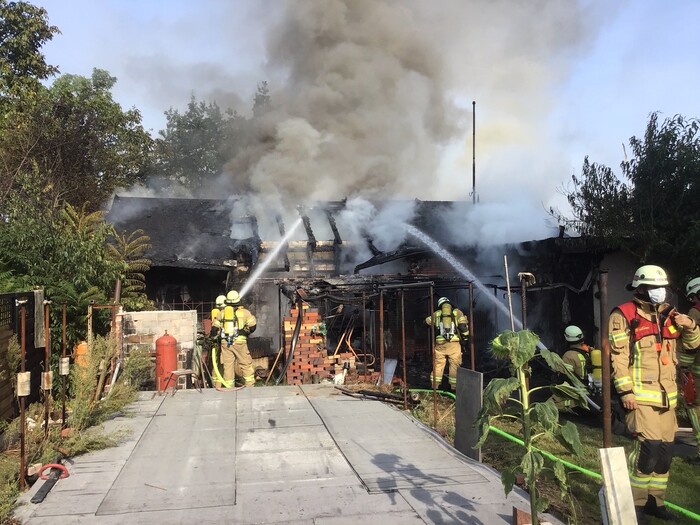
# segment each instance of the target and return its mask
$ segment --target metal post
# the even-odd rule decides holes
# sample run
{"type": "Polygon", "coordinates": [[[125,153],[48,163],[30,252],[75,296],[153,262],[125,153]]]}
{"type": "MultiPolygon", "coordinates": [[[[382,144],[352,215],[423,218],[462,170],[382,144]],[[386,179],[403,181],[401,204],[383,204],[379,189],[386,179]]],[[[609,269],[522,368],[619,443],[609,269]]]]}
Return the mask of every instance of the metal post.
{"type": "Polygon", "coordinates": [[[362,349],[365,360],[364,367],[363,366],[364,372],[363,380],[366,384],[367,380],[367,365],[368,359],[367,359],[366,336],[366,294],[363,290],[362,295],[362,349]]]}
{"type": "Polygon", "coordinates": [[[435,375],[436,356],[435,355],[435,330],[433,314],[434,294],[434,288],[432,282],[430,285],[430,291],[429,298],[430,300],[428,313],[431,319],[430,330],[430,346],[432,361],[432,367],[431,374],[432,378],[433,400],[434,415],[433,420],[433,427],[437,428],[437,379],[435,375]]]}
{"type": "Polygon", "coordinates": [[[408,389],[407,384],[406,355],[405,319],[404,289],[400,290],[400,303],[401,315],[400,319],[401,327],[402,354],[403,370],[403,388],[404,406],[404,410],[408,409],[407,393],[408,389]]]}
{"type": "Polygon", "coordinates": [[[88,306],[87,321],[87,339],[89,352],[92,346],[92,325],[93,307],[94,301],[91,301],[88,306]]]}
{"type": "Polygon", "coordinates": [[[507,257],[508,256],[504,255],[504,262],[505,274],[507,290],[507,294],[509,309],[510,318],[511,326],[511,331],[515,332],[514,318],[512,306],[512,301],[508,268],[507,257]]]}
{"type": "Polygon", "coordinates": [[[602,352],[602,375],[603,417],[603,448],[608,448],[612,446],[611,392],[611,373],[610,342],[608,336],[608,324],[609,320],[608,301],[608,269],[601,269],[599,277],[599,293],[600,315],[600,328],[602,352]]]}
{"type": "Polygon", "coordinates": [[[473,319],[474,315],[473,300],[473,284],[471,281],[468,286],[469,298],[469,317],[468,321],[469,325],[469,341],[471,368],[472,372],[476,370],[475,365],[475,356],[474,331],[474,324],[473,319]]]}
{"type": "MultiPolygon", "coordinates": [[[[19,487],[22,492],[25,488],[25,443],[26,425],[25,402],[25,397],[21,395],[20,400],[20,464],[19,487]]],[[[20,307],[20,316],[21,322],[20,326],[21,346],[20,370],[23,375],[26,371],[26,305],[27,299],[23,300],[18,300],[17,303],[20,307]]]]}
{"type": "Polygon", "coordinates": [[[379,303],[379,340],[380,372],[379,383],[380,385],[384,384],[384,290],[380,290],[379,303]]]}
{"type": "Polygon", "coordinates": [[[527,293],[528,281],[525,279],[521,279],[521,294],[522,320],[523,330],[527,330],[527,293]]]}
{"type": "MultiPolygon", "coordinates": [[[[278,348],[278,352],[282,352],[285,344],[284,339],[284,316],[282,312],[282,299],[281,286],[278,286],[278,304],[279,334],[278,341],[279,343],[278,348]]],[[[272,374],[273,370],[270,370],[269,373],[272,374]]]]}
{"type": "MultiPolygon", "coordinates": [[[[62,304],[62,358],[65,359],[67,350],[66,334],[67,328],[67,317],[66,304],[64,301],[62,304]]],[[[62,429],[66,428],[66,376],[62,374],[61,378],[62,382],[62,429]]]]}
{"type": "MultiPolygon", "coordinates": [[[[44,372],[44,378],[48,377],[50,370],[50,356],[51,340],[49,312],[49,306],[52,301],[44,300],[45,342],[45,349],[44,372]]],[[[48,436],[49,429],[50,401],[51,389],[44,388],[44,412],[45,436],[48,436]]],[[[46,387],[45,381],[42,381],[44,387],[46,387]]]]}

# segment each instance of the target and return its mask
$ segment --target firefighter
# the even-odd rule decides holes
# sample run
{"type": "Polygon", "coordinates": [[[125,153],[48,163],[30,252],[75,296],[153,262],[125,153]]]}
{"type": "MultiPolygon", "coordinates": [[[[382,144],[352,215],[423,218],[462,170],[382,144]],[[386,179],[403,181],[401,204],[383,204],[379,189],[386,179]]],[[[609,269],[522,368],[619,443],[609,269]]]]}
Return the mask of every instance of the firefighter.
{"type": "Polygon", "coordinates": [[[253,386],[255,382],[254,371],[252,365],[252,360],[247,343],[248,336],[256,330],[256,320],[252,313],[242,305],[239,292],[232,290],[227,293],[221,321],[221,357],[224,368],[223,378],[226,383],[233,384],[237,372],[241,375],[245,386],[253,386]]]}
{"type": "Polygon", "coordinates": [[[437,310],[425,320],[426,324],[434,327],[435,340],[434,353],[435,351],[434,368],[431,374],[431,381],[435,389],[442,380],[446,360],[449,365],[449,383],[451,389],[456,389],[457,369],[462,364],[462,344],[469,335],[468,321],[466,315],[458,309],[453,307],[449,299],[441,296],[437,302],[437,310]]]}
{"type": "Polygon", "coordinates": [[[627,289],[634,292],[632,300],[616,307],[610,315],[609,322],[613,383],[627,412],[625,424],[635,440],[629,459],[630,477],[635,507],[639,520],[650,515],[666,521],[675,521],[675,516],[669,512],[664,503],[677,424],[675,407],[677,403],[676,367],[677,361],[676,349],[680,343],[692,349],[700,345],[700,329],[693,319],[678,312],[666,302],[667,274],[660,266],[644,265],[637,270],[627,289]]]}
{"type": "Polygon", "coordinates": [[[210,314],[211,324],[204,349],[202,353],[202,361],[209,364],[210,349],[215,346],[215,355],[218,360],[221,353],[220,348],[220,339],[219,334],[221,330],[221,321],[225,304],[226,295],[218,295],[215,300],[215,305],[210,314]]]}
{"type": "MultiPolygon", "coordinates": [[[[694,464],[700,464],[700,395],[698,395],[698,390],[700,386],[700,353],[697,347],[693,348],[684,345],[678,357],[681,373],[684,377],[692,376],[694,389],[689,389],[687,400],[684,391],[679,394],[682,402],[686,409],[687,414],[696,437],[697,444],[697,455],[689,461],[694,464]]],[[[696,323],[700,323],[700,277],[691,280],[687,283],[686,290],[686,295],[688,299],[692,304],[688,314],[696,323]]]]}
{"type": "Polygon", "coordinates": [[[223,311],[225,306],[226,296],[222,295],[218,295],[215,300],[215,307],[211,311],[211,326],[209,334],[209,337],[213,339],[218,339],[218,336],[221,329],[221,323],[223,311]]]}
{"type": "MultiPolygon", "coordinates": [[[[571,325],[566,327],[564,334],[565,339],[567,342],[567,348],[562,357],[564,363],[570,365],[573,373],[587,388],[592,393],[598,390],[601,384],[600,350],[594,349],[584,343],[584,335],[582,331],[578,326],[571,325]]],[[[554,394],[552,399],[559,409],[570,410],[576,405],[576,401],[561,394],[554,394]]]]}

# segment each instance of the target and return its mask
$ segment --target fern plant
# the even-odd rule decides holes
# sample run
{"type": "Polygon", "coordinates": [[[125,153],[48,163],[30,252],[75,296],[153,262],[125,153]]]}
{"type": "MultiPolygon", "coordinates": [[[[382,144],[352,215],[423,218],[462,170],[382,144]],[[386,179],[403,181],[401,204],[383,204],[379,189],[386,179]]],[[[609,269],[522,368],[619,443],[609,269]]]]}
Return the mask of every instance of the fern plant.
{"type": "Polygon", "coordinates": [[[123,232],[114,236],[113,242],[107,245],[107,249],[111,257],[119,261],[123,261],[126,266],[122,283],[122,298],[131,302],[144,301],[145,279],[145,273],[150,269],[151,261],[144,256],[151,247],[150,238],[142,229],[138,229],[129,234],[123,232]]]}
{"type": "Polygon", "coordinates": [[[583,386],[573,374],[570,366],[565,364],[559,356],[540,345],[538,336],[531,331],[523,330],[518,332],[506,331],[498,335],[491,343],[491,351],[496,358],[509,361],[511,377],[492,379],[483,392],[483,407],[477,420],[481,436],[476,448],[483,446],[489,434],[489,428],[498,418],[520,421],[525,451],[519,464],[504,469],[500,475],[506,495],[510,493],[516,481],[516,474],[522,472],[529,495],[532,524],[539,525],[538,513],[546,509],[547,503],[537,490],[537,479],[546,470],[550,470],[554,475],[564,497],[568,489],[565,468],[561,463],[553,461],[536,449],[535,443],[544,436],[558,440],[569,451],[578,455],[583,452],[577,428],[572,422],[560,423],[558,410],[551,398],[543,402],[532,402],[533,393],[544,390],[558,391],[574,399],[578,406],[587,406],[583,386]],[[569,378],[571,382],[558,385],[546,385],[529,388],[530,362],[540,356],[550,369],[569,378]]]}

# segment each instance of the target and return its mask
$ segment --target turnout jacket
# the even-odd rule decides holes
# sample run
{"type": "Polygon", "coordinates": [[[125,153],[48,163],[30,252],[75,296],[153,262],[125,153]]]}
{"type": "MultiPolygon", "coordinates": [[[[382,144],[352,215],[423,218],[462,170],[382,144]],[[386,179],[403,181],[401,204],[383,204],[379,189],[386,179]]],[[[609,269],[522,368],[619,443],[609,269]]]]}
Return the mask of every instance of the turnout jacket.
{"type": "Polygon", "coordinates": [[[670,318],[662,314],[672,309],[667,303],[656,305],[641,300],[635,297],[631,302],[619,306],[612,311],[609,320],[609,336],[611,348],[612,376],[616,390],[624,401],[634,399],[638,404],[666,408],[676,407],[677,399],[676,368],[678,363],[677,352],[681,343],[684,347],[695,348],[700,345],[700,330],[696,322],[691,329],[682,329],[675,326],[670,318]]]}
{"type": "Polygon", "coordinates": [[[571,365],[573,369],[573,373],[583,382],[587,382],[587,372],[590,367],[590,350],[588,346],[584,344],[576,344],[570,346],[568,350],[562,355],[562,360],[567,364],[571,365]]]}
{"type": "Polygon", "coordinates": [[[426,318],[425,321],[428,326],[434,326],[436,344],[443,344],[447,342],[458,341],[469,337],[468,317],[460,310],[454,307],[450,314],[443,314],[441,310],[434,311],[432,315],[426,318]]]}

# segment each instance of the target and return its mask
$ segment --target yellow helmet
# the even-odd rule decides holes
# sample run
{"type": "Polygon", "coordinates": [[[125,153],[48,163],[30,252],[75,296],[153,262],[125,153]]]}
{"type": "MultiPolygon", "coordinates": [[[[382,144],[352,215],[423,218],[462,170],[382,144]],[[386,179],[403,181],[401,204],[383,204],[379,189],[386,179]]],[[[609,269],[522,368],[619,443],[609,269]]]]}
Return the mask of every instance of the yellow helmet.
{"type": "Polygon", "coordinates": [[[571,325],[566,327],[564,334],[566,342],[575,342],[582,341],[584,339],[582,330],[579,327],[574,325],[571,325]]]}
{"type": "Polygon", "coordinates": [[[218,307],[222,307],[225,305],[226,297],[227,296],[221,295],[220,295],[216,297],[215,302],[216,306],[218,307]]]}
{"type": "Polygon", "coordinates": [[[640,285],[647,285],[651,287],[663,287],[669,285],[667,274],[661,267],[654,265],[644,265],[637,269],[634,275],[632,282],[628,285],[628,289],[632,290],[637,288],[640,285]]]}
{"type": "Polygon", "coordinates": [[[232,290],[227,293],[226,298],[226,303],[229,304],[239,304],[240,302],[240,297],[239,292],[235,290],[232,290]]]}
{"type": "Polygon", "coordinates": [[[691,280],[687,283],[686,290],[686,295],[689,299],[693,295],[697,295],[700,290],[700,276],[691,280]]]}

